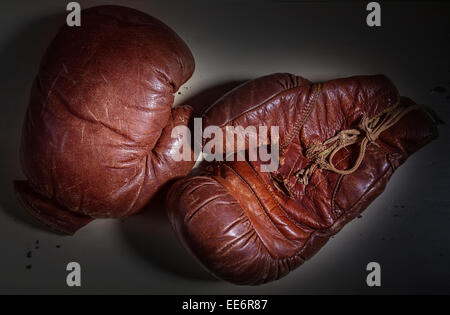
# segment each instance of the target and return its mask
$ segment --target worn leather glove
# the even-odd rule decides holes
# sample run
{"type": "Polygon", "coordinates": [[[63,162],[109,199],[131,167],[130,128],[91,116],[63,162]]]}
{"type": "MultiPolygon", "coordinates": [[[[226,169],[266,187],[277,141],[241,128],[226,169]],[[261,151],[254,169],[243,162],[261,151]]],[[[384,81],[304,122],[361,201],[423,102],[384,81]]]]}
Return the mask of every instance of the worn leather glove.
{"type": "Polygon", "coordinates": [[[279,126],[280,166],[275,172],[261,172],[262,161],[230,161],[205,163],[190,176],[175,182],[167,197],[167,209],[170,220],[180,240],[202,265],[218,277],[237,284],[261,284],[281,278],[310,258],[335,234],[348,222],[360,214],[385,188],[394,171],[412,154],[436,137],[437,131],[431,116],[411,100],[401,97],[389,79],[381,75],[352,77],[314,84],[303,78],[288,74],[276,74],[251,81],[226,95],[207,111],[203,120],[204,127],[216,125],[222,128],[229,126],[279,126]]]}
{"type": "Polygon", "coordinates": [[[194,164],[188,161],[176,162],[171,157],[181,147],[181,138],[171,138],[171,131],[175,126],[188,124],[192,111],[190,107],[172,108],[175,93],[181,85],[189,79],[194,69],[194,59],[188,47],[169,27],[149,15],[129,8],[114,6],[100,6],[81,11],[81,27],[62,26],[42,60],[32,91],[23,129],[20,155],[23,172],[28,180],[15,182],[15,188],[19,198],[29,212],[51,228],[64,233],[71,234],[94,218],[115,218],[127,216],[139,211],[160,188],[172,179],[186,175],[194,164]]]}

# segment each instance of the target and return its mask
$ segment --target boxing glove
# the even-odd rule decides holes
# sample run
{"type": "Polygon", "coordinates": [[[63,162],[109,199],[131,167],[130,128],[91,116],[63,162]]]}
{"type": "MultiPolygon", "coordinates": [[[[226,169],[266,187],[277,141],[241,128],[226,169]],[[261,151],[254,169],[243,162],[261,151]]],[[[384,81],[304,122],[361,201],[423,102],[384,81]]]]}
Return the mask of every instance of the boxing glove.
{"type": "Polygon", "coordinates": [[[188,47],[176,33],[160,21],[146,14],[130,8],[114,6],[100,6],[81,11],[81,27],[62,26],[44,55],[32,89],[22,133],[20,159],[23,172],[28,180],[15,182],[15,189],[19,199],[30,213],[51,228],[62,233],[71,234],[95,218],[118,218],[128,216],[141,210],[155,193],[172,179],[186,175],[193,166],[193,162],[187,161],[175,162],[171,157],[181,146],[181,137],[172,137],[171,131],[174,127],[188,124],[192,111],[190,107],[172,107],[175,93],[181,85],[189,79],[194,70],[194,59],[188,47]]]}
{"type": "MultiPolygon", "coordinates": [[[[348,222],[359,215],[385,188],[392,174],[408,157],[437,136],[436,124],[429,113],[409,99],[400,96],[389,79],[381,75],[351,77],[313,84],[305,79],[288,74],[276,74],[251,81],[226,95],[207,111],[203,118],[204,128],[216,124],[220,129],[229,126],[279,126],[279,164],[277,170],[262,172],[263,161],[256,159],[215,161],[204,163],[189,176],[176,182],[171,188],[167,197],[168,216],[179,239],[204,267],[220,278],[238,284],[257,285],[281,278],[310,258],[335,234],[348,222]]],[[[270,145],[271,137],[264,140],[270,145]]],[[[251,150],[246,141],[246,149],[251,150]]]]}

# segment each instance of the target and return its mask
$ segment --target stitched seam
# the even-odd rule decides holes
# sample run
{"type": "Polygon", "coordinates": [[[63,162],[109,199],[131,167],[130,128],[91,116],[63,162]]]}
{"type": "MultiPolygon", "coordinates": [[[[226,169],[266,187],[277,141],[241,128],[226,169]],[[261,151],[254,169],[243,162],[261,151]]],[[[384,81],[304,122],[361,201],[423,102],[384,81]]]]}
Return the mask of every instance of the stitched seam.
{"type": "Polygon", "coordinates": [[[287,218],[291,220],[293,224],[297,226],[298,228],[311,229],[311,227],[309,227],[300,223],[298,223],[295,219],[290,216],[276,199],[270,187],[266,184],[258,173],[251,167],[250,168],[254,174],[255,174],[258,179],[263,185],[269,193],[271,195],[272,199],[278,206],[281,211],[285,214],[287,218]]]}
{"type": "MultiPolygon", "coordinates": [[[[314,189],[310,190],[310,193],[314,192],[315,190],[319,188],[319,186],[323,181],[327,179],[327,178],[332,172],[325,170],[324,171],[318,170],[319,171],[323,174],[324,178],[317,183],[315,184],[311,182],[310,185],[314,187],[312,188],[314,189]]],[[[347,154],[346,156],[339,160],[336,164],[338,164],[342,161],[349,157],[350,155],[351,154],[347,154]]]]}
{"type": "MultiPolygon", "coordinates": [[[[255,110],[263,106],[272,101],[276,98],[284,94],[287,94],[297,89],[301,89],[307,86],[311,86],[311,84],[307,85],[303,85],[284,90],[277,93],[266,100],[262,102],[258,105],[249,109],[234,117],[229,120],[225,123],[219,126],[222,127],[233,121],[238,119],[250,112],[255,110]]],[[[204,113],[201,117],[205,117],[208,113],[204,113]]]]}
{"type": "Polygon", "coordinates": [[[287,176],[288,179],[291,175],[293,171],[295,166],[300,158],[300,154],[299,154],[296,159],[295,162],[294,162],[292,167],[287,176]]]}
{"type": "Polygon", "coordinates": [[[284,154],[286,149],[292,141],[294,136],[298,133],[301,128],[309,117],[311,113],[317,102],[318,97],[321,90],[321,85],[320,83],[316,85],[316,89],[313,93],[313,95],[310,99],[310,100],[301,112],[293,130],[288,134],[288,137],[285,142],[281,145],[281,150],[283,156],[284,154]],[[306,111],[305,115],[304,111],[306,111]]]}
{"type": "MultiPolygon", "coordinates": [[[[190,185],[185,182],[184,185],[184,186],[180,192],[178,192],[179,197],[180,196],[183,195],[188,188],[190,188],[190,185]]],[[[205,179],[206,179],[210,180],[211,178],[207,176],[196,176],[196,178],[205,179]]],[[[171,187],[169,192],[168,195],[170,195],[176,184],[177,186],[177,184],[179,183],[175,184],[171,187]]],[[[203,186],[201,186],[192,190],[189,194],[191,194],[195,191],[202,187],[203,186]]],[[[212,183],[204,183],[201,185],[212,185],[212,183]]],[[[188,181],[187,183],[189,183],[188,181]]]]}
{"type": "MultiPolygon", "coordinates": [[[[268,215],[265,208],[264,207],[259,199],[253,191],[250,185],[238,174],[236,170],[235,170],[230,166],[226,164],[224,164],[224,166],[229,168],[237,177],[241,179],[241,180],[251,191],[260,206],[261,209],[264,214],[269,221],[271,225],[275,228],[286,241],[291,242],[290,240],[285,237],[283,233],[278,229],[268,215]]],[[[261,243],[273,259],[278,259],[277,257],[273,257],[270,250],[267,247],[264,243],[258,232],[258,231],[252,223],[245,210],[243,210],[247,217],[251,225],[256,232],[261,243]]],[[[242,206],[241,209],[243,209],[242,206]]]]}
{"type": "MultiPolygon", "coordinates": [[[[277,259],[278,258],[274,258],[270,253],[270,252],[264,243],[261,239],[258,233],[256,232],[257,230],[248,216],[246,211],[244,209],[240,204],[236,198],[230,193],[230,195],[236,202],[235,204],[241,209],[247,221],[248,221],[252,228],[254,230],[258,237],[259,242],[260,242],[269,254],[273,259],[277,259]]],[[[215,180],[222,188],[228,192],[229,192],[227,188],[220,183],[219,181],[215,180]]],[[[233,169],[225,164],[223,165],[226,166],[230,168],[234,173],[236,173],[233,169]]],[[[198,177],[203,177],[209,179],[211,179],[209,177],[205,176],[200,176],[198,177]]],[[[236,175],[242,179],[243,180],[237,173],[236,175]]]]}
{"type": "Polygon", "coordinates": [[[248,183],[235,169],[230,166],[226,164],[224,166],[228,167],[230,169],[242,180],[251,191],[254,196],[255,196],[257,201],[266,217],[267,217],[273,226],[285,239],[289,241],[281,232],[276,226],[268,215],[266,210],[265,208],[251,187],[248,183]]]}
{"type": "MultiPolygon", "coordinates": [[[[352,205],[348,211],[346,211],[337,218],[336,221],[338,221],[345,215],[352,212],[357,206],[359,206],[363,198],[367,195],[370,190],[371,189],[375,186],[383,179],[388,175],[390,168],[387,168],[385,172],[377,179],[363,195],[355,202],[353,206],[352,205]]],[[[317,230],[317,232],[324,232],[327,230],[333,229],[337,222],[335,222],[335,223],[325,230],[317,230]]],[[[391,174],[393,174],[393,169],[391,174]]]]}
{"type": "MultiPolygon", "coordinates": [[[[237,206],[241,209],[252,228],[255,232],[258,237],[257,238],[259,242],[260,242],[267,252],[272,259],[278,259],[274,257],[273,257],[269,250],[262,240],[258,233],[256,228],[253,224],[251,220],[248,216],[246,211],[244,209],[239,203],[234,196],[230,194],[236,201],[237,206]]],[[[230,166],[229,168],[240,178],[240,177],[230,166]]],[[[224,189],[228,191],[225,187],[221,184],[222,187],[224,187],[224,189]]],[[[245,182],[245,184],[246,184],[248,185],[249,184],[245,182]]],[[[226,164],[223,166],[227,166],[226,164]]],[[[242,181],[244,180],[242,179],[241,179],[242,181]]]]}
{"type": "MultiPolygon", "coordinates": [[[[291,257],[299,257],[303,259],[301,255],[302,253],[312,240],[313,236],[325,237],[330,238],[330,235],[323,234],[319,234],[325,232],[322,230],[317,230],[313,232],[312,232],[308,239],[305,242],[304,246],[294,255],[291,257]]],[[[363,195],[358,199],[358,200],[346,213],[350,213],[354,208],[358,206],[361,201],[361,200],[367,193],[363,195]]],[[[387,170],[371,187],[371,188],[377,184],[381,179],[385,177],[388,172],[387,170]]],[[[335,223],[328,228],[326,229],[328,230],[332,229],[337,223],[336,221],[335,223]]],[[[344,213],[335,220],[338,221],[345,213],[344,213]]]]}
{"type": "Polygon", "coordinates": [[[340,189],[342,181],[344,177],[344,175],[341,175],[339,178],[333,193],[332,197],[331,206],[331,210],[335,219],[337,216],[337,214],[335,208],[335,199],[337,194],[340,189]]]}
{"type": "Polygon", "coordinates": [[[284,182],[284,184],[288,191],[290,195],[290,197],[289,195],[290,199],[294,200],[294,198],[293,197],[298,195],[293,191],[292,192],[293,187],[290,185],[289,181],[285,181],[287,182],[284,182]]]}
{"type": "MultiPolygon", "coordinates": [[[[309,117],[309,110],[312,105],[314,99],[316,94],[315,94],[317,90],[314,90],[304,107],[302,108],[298,117],[295,123],[288,132],[287,135],[286,140],[282,143],[280,148],[282,153],[284,154],[286,149],[291,142],[294,136],[295,132],[295,130],[300,129],[306,115],[304,115],[304,111],[306,111],[306,113],[309,117]]],[[[298,102],[298,97],[297,100],[298,102]]]]}
{"type": "Polygon", "coordinates": [[[192,220],[194,217],[196,215],[202,210],[206,207],[211,203],[216,201],[217,199],[226,195],[226,193],[222,193],[224,194],[217,194],[212,198],[203,203],[202,204],[201,206],[197,207],[197,209],[188,215],[184,218],[184,223],[186,223],[192,220]]]}
{"type": "MultiPolygon", "coordinates": [[[[305,242],[304,246],[302,246],[300,250],[294,255],[291,258],[299,257],[305,261],[307,259],[305,259],[301,256],[303,252],[307,247],[312,240],[314,236],[319,235],[317,236],[324,236],[329,238],[331,237],[323,234],[321,235],[319,233],[324,231],[320,230],[317,230],[311,233],[311,234],[305,242]]],[[[347,212],[343,212],[343,214],[336,219],[334,224],[330,226],[327,230],[333,229],[339,219],[346,213],[350,212],[361,203],[362,198],[367,195],[367,192],[361,196],[358,200],[347,212]]],[[[389,169],[384,172],[384,173],[371,187],[371,188],[377,184],[380,181],[387,175],[389,169]]],[[[397,94],[397,101],[398,103],[400,97],[398,91],[399,90],[396,90],[397,94]]],[[[276,259],[279,260],[283,260],[281,259],[276,259]]],[[[424,141],[425,143],[428,141],[424,141]]]]}
{"type": "MultiPolygon", "coordinates": [[[[400,98],[400,96],[397,90],[395,88],[396,94],[397,95],[396,102],[392,105],[387,107],[383,110],[373,116],[374,117],[382,113],[387,109],[393,106],[398,106],[395,104],[399,104],[400,98]]],[[[345,117],[341,120],[344,121],[348,119],[348,118],[356,113],[360,114],[361,116],[361,112],[359,109],[357,112],[348,114],[349,115],[343,116],[345,117]]],[[[374,99],[375,101],[389,93],[385,92],[384,93],[377,95],[374,99]]],[[[322,181],[315,185],[313,185],[311,182],[310,184],[314,186],[314,191],[317,187],[322,181]]],[[[380,141],[379,140],[378,138],[376,142],[380,141]]],[[[343,160],[342,158],[341,162],[343,160]]],[[[291,174],[291,173],[292,172],[288,173],[291,174]]],[[[326,174],[325,177],[327,176],[326,174]]]]}
{"type": "MultiPolygon", "coordinates": [[[[299,116],[296,120],[293,126],[291,127],[290,128],[287,133],[287,138],[283,144],[281,144],[281,149],[283,152],[283,148],[286,144],[287,147],[286,143],[287,141],[291,142],[287,139],[294,137],[292,135],[292,130],[295,130],[297,125],[298,123],[299,125],[299,121],[302,117],[302,114],[305,109],[309,107],[312,100],[313,99],[309,98],[307,103],[306,103],[304,108],[301,108],[299,116]]],[[[297,94],[296,97],[295,101],[295,105],[296,107],[299,101],[299,94],[297,94]]],[[[311,95],[310,96],[311,98],[311,95]]]]}

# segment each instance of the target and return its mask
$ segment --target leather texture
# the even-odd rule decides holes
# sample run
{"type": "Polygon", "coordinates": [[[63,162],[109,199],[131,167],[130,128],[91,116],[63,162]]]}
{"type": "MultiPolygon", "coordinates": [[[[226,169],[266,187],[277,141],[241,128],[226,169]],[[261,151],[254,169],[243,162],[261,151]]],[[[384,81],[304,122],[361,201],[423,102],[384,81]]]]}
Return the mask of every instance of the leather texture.
{"type": "Polygon", "coordinates": [[[186,106],[173,108],[174,94],[191,76],[194,70],[194,59],[188,47],[176,33],[160,21],[144,13],[128,8],[116,6],[101,6],[82,10],[82,27],[69,27],[65,25],[61,28],[47,50],[43,58],[31,92],[30,101],[23,127],[20,154],[22,169],[28,181],[16,181],[15,186],[19,198],[31,214],[53,229],[63,233],[71,234],[94,218],[118,218],[131,215],[141,210],[155,193],[172,179],[184,176],[191,170],[194,162],[176,162],[171,158],[181,146],[181,138],[171,138],[171,131],[175,126],[188,124],[192,116],[192,109],[186,106]]]}
{"type": "MultiPolygon", "coordinates": [[[[247,161],[205,162],[189,176],[176,182],[171,188],[167,197],[167,209],[169,218],[180,240],[204,267],[220,278],[238,284],[257,285],[281,278],[310,258],[335,234],[351,220],[359,215],[376,197],[382,193],[395,170],[412,154],[436,137],[437,131],[434,121],[425,110],[417,108],[412,100],[400,96],[392,82],[383,75],[350,77],[314,84],[303,78],[289,74],[274,74],[248,82],[227,94],[208,109],[203,118],[204,128],[211,125],[225,126],[279,126],[280,140],[280,166],[276,172],[261,172],[261,161],[247,161]],[[297,174],[314,162],[306,156],[308,149],[315,145],[323,143],[342,131],[357,127],[363,117],[374,117],[395,106],[410,110],[394,125],[369,142],[360,165],[352,174],[343,175],[324,169],[315,169],[307,185],[299,182],[297,174]]],[[[332,160],[339,169],[346,170],[352,166],[359,153],[359,142],[338,151],[332,160]]]]}

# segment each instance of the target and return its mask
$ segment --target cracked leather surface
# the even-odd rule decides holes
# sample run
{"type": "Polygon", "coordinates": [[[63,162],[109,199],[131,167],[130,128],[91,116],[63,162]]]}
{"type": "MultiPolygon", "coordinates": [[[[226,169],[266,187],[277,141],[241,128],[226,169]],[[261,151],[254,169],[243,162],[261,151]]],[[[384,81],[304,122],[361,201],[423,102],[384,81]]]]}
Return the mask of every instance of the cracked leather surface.
{"type": "MultiPolygon", "coordinates": [[[[261,161],[205,162],[189,176],[176,182],[167,195],[167,209],[170,220],[180,240],[205,268],[218,277],[237,284],[257,285],[281,278],[310,258],[335,234],[367,208],[374,199],[382,193],[395,170],[412,154],[435,138],[437,134],[435,123],[427,112],[419,109],[411,111],[374,141],[369,143],[361,164],[353,174],[342,175],[326,170],[315,170],[308,185],[300,184],[294,174],[311,163],[304,152],[312,145],[323,142],[343,130],[354,128],[364,115],[372,117],[395,105],[406,107],[415,105],[413,101],[400,95],[390,80],[383,75],[350,77],[314,84],[306,79],[289,74],[274,74],[248,82],[227,94],[210,107],[203,117],[204,128],[210,125],[228,126],[275,125],[280,126],[280,167],[273,173],[261,172],[261,161]]],[[[358,154],[358,148],[356,144],[338,152],[334,158],[335,165],[341,169],[349,169],[358,154]]]]}
{"type": "Polygon", "coordinates": [[[138,212],[160,188],[172,179],[186,175],[192,168],[194,162],[175,162],[171,157],[181,147],[181,138],[171,138],[171,128],[180,125],[188,125],[193,110],[189,107],[172,108],[175,93],[181,85],[189,79],[194,70],[194,59],[189,49],[176,33],[160,21],[144,13],[129,8],[114,6],[99,6],[82,11],[82,27],[62,26],[44,55],[31,92],[30,100],[23,128],[20,153],[22,169],[27,180],[14,183],[19,198],[30,213],[51,228],[60,232],[71,234],[94,218],[119,218],[138,212]]]}

